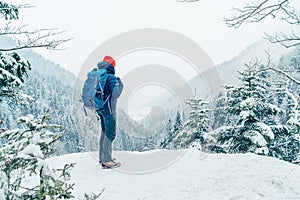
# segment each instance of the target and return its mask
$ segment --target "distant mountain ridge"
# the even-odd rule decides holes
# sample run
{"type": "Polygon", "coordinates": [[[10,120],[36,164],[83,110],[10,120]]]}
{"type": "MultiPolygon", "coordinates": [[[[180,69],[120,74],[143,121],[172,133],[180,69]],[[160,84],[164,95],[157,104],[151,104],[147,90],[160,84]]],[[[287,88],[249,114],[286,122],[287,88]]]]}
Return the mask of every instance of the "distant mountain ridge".
{"type": "Polygon", "coordinates": [[[269,52],[271,55],[271,60],[274,64],[278,64],[279,61],[281,57],[282,56],[287,53],[291,51],[291,49],[288,49],[279,44],[273,44],[266,40],[262,39],[246,48],[234,58],[221,64],[217,66],[217,70],[219,71],[221,77],[224,84],[234,84],[237,80],[238,82],[237,75],[237,71],[241,71],[245,68],[245,63],[249,63],[251,60],[256,59],[260,61],[265,61],[267,60],[267,56],[266,52],[269,52]]]}
{"type": "MultiPolygon", "coordinates": [[[[227,84],[232,85],[238,85],[239,81],[237,77],[238,71],[242,71],[245,67],[245,63],[248,63],[254,59],[261,61],[267,61],[267,56],[266,51],[270,52],[273,64],[278,64],[281,57],[291,51],[290,49],[287,49],[279,44],[273,44],[266,40],[261,39],[255,43],[246,48],[240,53],[235,57],[227,61],[222,63],[214,68],[209,69],[198,75],[189,80],[187,84],[176,90],[181,98],[191,98],[188,96],[186,96],[186,92],[187,88],[191,88],[197,90],[197,95],[209,102],[214,101],[217,96],[224,91],[223,86],[227,84]],[[222,80],[214,80],[219,77],[222,80]]],[[[168,108],[169,116],[174,116],[178,109],[178,106],[175,98],[167,94],[163,94],[158,98],[152,101],[145,103],[146,107],[150,107],[152,105],[161,105],[161,107],[168,108]]],[[[183,111],[186,115],[189,110],[188,106],[183,105],[183,111]]]]}

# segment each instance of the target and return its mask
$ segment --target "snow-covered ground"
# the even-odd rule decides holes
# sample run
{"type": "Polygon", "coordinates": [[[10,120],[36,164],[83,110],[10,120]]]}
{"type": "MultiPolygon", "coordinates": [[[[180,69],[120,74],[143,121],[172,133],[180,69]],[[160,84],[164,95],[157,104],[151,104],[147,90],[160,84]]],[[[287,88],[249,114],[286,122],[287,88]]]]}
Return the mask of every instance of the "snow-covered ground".
{"type": "Polygon", "coordinates": [[[104,188],[104,192],[100,199],[109,200],[180,200],[187,199],[191,200],[214,199],[222,200],[251,199],[270,199],[274,200],[291,199],[300,199],[300,166],[294,165],[274,158],[255,155],[256,154],[237,154],[233,155],[215,154],[205,154],[195,149],[187,150],[159,150],[140,153],[136,152],[114,152],[114,156],[123,163],[120,168],[111,170],[104,170],[98,165],[97,152],[71,154],[52,158],[48,160],[51,166],[60,167],[65,163],[76,162],[77,164],[72,171],[72,180],[75,184],[75,191],[76,199],[81,199],[84,193],[98,193],[104,188]]]}

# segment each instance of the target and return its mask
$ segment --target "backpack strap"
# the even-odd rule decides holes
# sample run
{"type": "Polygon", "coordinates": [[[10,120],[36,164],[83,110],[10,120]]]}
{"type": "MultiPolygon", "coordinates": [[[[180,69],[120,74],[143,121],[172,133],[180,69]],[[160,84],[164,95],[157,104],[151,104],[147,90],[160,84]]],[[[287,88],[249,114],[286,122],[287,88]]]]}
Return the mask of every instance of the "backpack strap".
{"type": "Polygon", "coordinates": [[[110,93],[104,102],[104,106],[106,104],[109,99],[111,95],[110,93]]]}

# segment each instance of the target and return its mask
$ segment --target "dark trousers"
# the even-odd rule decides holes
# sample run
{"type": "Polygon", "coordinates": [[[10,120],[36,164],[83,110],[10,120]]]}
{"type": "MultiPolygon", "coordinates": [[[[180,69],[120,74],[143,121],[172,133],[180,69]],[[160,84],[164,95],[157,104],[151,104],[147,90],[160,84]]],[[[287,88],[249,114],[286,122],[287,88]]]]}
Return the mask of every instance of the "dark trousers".
{"type": "Polygon", "coordinates": [[[116,134],[116,114],[114,113],[112,114],[108,111],[110,110],[103,109],[101,109],[97,111],[101,124],[101,134],[99,144],[100,148],[99,149],[99,161],[104,163],[112,160],[112,143],[115,138],[116,134]]]}

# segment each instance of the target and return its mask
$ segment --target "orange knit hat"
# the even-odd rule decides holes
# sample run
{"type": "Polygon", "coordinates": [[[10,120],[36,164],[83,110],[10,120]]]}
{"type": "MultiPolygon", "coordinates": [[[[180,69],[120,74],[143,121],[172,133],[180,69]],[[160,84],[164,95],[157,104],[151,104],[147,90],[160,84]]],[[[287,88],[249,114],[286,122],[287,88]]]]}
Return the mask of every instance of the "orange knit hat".
{"type": "Polygon", "coordinates": [[[106,62],[110,64],[114,67],[115,67],[115,60],[110,56],[106,56],[103,58],[103,62],[106,62]]]}

